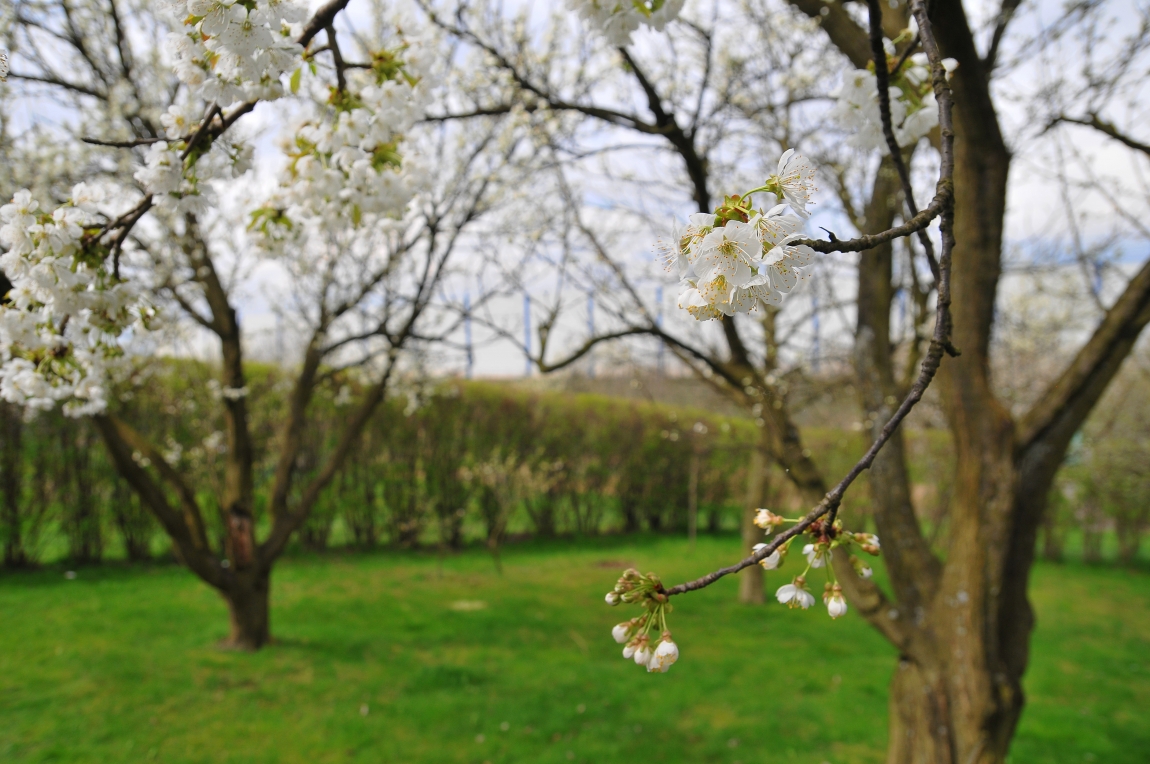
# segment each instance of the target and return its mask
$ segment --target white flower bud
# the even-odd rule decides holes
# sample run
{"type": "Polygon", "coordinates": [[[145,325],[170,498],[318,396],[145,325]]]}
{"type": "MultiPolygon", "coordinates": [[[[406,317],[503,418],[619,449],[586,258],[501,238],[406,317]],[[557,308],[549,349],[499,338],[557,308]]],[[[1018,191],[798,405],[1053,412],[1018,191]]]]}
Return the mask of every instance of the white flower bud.
{"type": "Polygon", "coordinates": [[[612,630],[612,636],[616,642],[622,644],[627,642],[631,627],[631,622],[625,622],[616,625],[612,630]]]}
{"type": "Polygon", "coordinates": [[[621,600],[620,595],[613,591],[606,593],[605,600],[608,605],[615,606],[619,604],[621,600]]]}
{"type": "Polygon", "coordinates": [[[825,545],[821,544],[806,544],[802,550],[812,568],[820,568],[826,565],[828,555],[828,551],[825,545]]]}
{"type": "Polygon", "coordinates": [[[678,660],[679,652],[677,645],[671,639],[669,633],[666,633],[657,647],[651,659],[648,663],[648,672],[654,672],[665,673],[669,670],[670,666],[678,660]]]}

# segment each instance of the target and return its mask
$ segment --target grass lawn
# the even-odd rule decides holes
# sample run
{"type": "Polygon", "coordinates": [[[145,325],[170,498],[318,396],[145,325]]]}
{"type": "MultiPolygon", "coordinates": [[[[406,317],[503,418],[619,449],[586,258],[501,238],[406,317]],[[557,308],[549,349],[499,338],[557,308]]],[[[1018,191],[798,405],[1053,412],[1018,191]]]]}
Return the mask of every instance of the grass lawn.
{"type": "MultiPolygon", "coordinates": [[[[59,569],[0,576],[0,762],[382,762],[673,763],[880,762],[886,739],[886,688],[895,659],[892,650],[854,614],[832,623],[822,608],[792,613],[777,605],[751,609],[734,603],[734,580],[679,600],[671,622],[683,658],[667,675],[650,675],[622,658],[608,631],[629,609],[603,605],[603,595],[626,564],[659,572],[669,584],[731,561],[738,545],[734,537],[702,538],[694,551],[677,538],[635,537],[573,543],[533,543],[506,549],[504,576],[496,575],[490,558],[477,550],[439,561],[432,555],[392,553],[295,557],[278,566],[273,585],[273,647],[254,655],[223,652],[213,646],[226,633],[226,611],[215,594],[177,566],[85,568],[71,581],[59,569]]],[[[1090,762],[1146,764],[1150,754],[1150,572],[1040,564],[1032,586],[1039,619],[1026,686],[1029,702],[1013,750],[1011,762],[1090,762]]]]}

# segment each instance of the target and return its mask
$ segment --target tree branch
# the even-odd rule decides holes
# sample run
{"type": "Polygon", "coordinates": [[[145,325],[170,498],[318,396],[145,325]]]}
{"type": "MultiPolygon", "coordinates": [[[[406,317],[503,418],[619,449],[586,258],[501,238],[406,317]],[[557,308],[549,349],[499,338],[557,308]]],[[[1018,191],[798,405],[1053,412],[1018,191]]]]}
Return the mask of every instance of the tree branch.
{"type": "Polygon", "coordinates": [[[1126,135],[1111,123],[1104,121],[1095,113],[1091,113],[1088,118],[1078,118],[1061,115],[1051,121],[1051,127],[1059,123],[1070,123],[1090,127],[1129,147],[1150,157],[1150,144],[1143,143],[1126,135]]]}
{"type": "Polygon", "coordinates": [[[332,24],[335,18],[348,4],[349,0],[330,0],[319,8],[305,26],[297,42],[305,48],[315,36],[326,27],[332,24]]]}
{"type": "Polygon", "coordinates": [[[1054,443],[1069,439],[1082,424],[1133,347],[1141,331],[1150,320],[1150,259],[1133,278],[1090,338],[1063,372],[1018,423],[1016,438],[1021,451],[1048,450],[1061,461],[1061,449],[1052,448],[1054,443]]]}
{"type": "Polygon", "coordinates": [[[189,506],[187,495],[190,491],[180,478],[158,454],[156,459],[148,457],[167,480],[174,474],[184,510],[183,516],[172,508],[160,487],[134,457],[134,451],[144,455],[155,450],[139,433],[117,418],[104,414],[91,418],[100,433],[119,472],[131,484],[143,501],[157,518],[173,541],[184,563],[206,581],[217,588],[223,585],[223,575],[208,546],[201,519],[193,498],[189,506]]]}
{"type": "Polygon", "coordinates": [[[865,69],[871,58],[867,32],[859,26],[846,10],[844,3],[821,0],[790,0],[791,4],[811,18],[817,20],[832,42],[851,62],[856,69],[865,69]],[[826,15],[822,15],[825,8],[826,15]]]}
{"type": "MultiPolygon", "coordinates": [[[[882,32],[882,9],[879,0],[868,0],[870,23],[870,39],[873,58],[882,127],[891,160],[896,168],[901,182],[906,206],[912,218],[918,214],[909,173],[899,145],[894,134],[890,108],[889,79],[882,32]]],[[[933,276],[937,282],[939,276],[939,269],[932,242],[925,229],[920,229],[917,233],[922,244],[933,276]]]]}
{"type": "Polygon", "coordinates": [[[985,76],[989,79],[996,65],[1001,42],[1004,37],[1007,27],[1013,18],[1022,0],[1002,0],[991,42],[986,55],[983,60],[985,76]]]}

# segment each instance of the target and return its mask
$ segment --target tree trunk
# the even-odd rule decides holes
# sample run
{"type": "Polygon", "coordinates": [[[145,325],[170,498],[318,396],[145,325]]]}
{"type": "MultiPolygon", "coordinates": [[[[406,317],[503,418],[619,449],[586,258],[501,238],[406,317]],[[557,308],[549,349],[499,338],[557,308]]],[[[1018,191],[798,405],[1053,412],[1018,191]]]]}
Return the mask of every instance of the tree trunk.
{"type": "Polygon", "coordinates": [[[1045,560],[1052,562],[1062,562],[1064,554],[1064,543],[1065,539],[1063,529],[1059,527],[1058,515],[1049,507],[1043,519],[1042,528],[1043,543],[1042,555],[1045,560]]]}
{"type": "MultiPolygon", "coordinates": [[[[952,680],[960,668],[940,663],[926,667],[903,656],[899,663],[890,686],[888,764],[965,764],[969,762],[1001,762],[1005,760],[1010,740],[1022,709],[1022,697],[1020,693],[998,698],[992,703],[972,704],[952,680]]],[[[946,640],[937,641],[936,646],[953,654],[978,649],[963,637],[957,637],[948,644],[946,640]]]]}
{"type": "Polygon", "coordinates": [[[257,651],[270,641],[269,603],[270,595],[270,574],[251,571],[241,571],[220,591],[229,609],[230,634],[222,645],[230,649],[245,651],[257,651]]]}
{"type": "Polygon", "coordinates": [[[1118,561],[1124,565],[1132,565],[1136,560],[1141,543],[1142,530],[1140,518],[1131,519],[1125,512],[1116,517],[1115,526],[1118,548],[1118,561]]]}
{"type": "MultiPolygon", "coordinates": [[[[757,509],[766,505],[766,494],[769,484],[767,473],[769,466],[762,450],[756,448],[751,451],[748,472],[747,497],[741,524],[741,532],[744,555],[750,555],[754,545],[763,541],[764,532],[752,523],[757,509]]],[[[764,571],[760,566],[754,565],[743,570],[739,575],[739,601],[746,604],[763,604],[765,600],[764,589],[764,571]]]]}
{"type": "Polygon", "coordinates": [[[0,405],[0,476],[0,511],[3,515],[2,526],[5,530],[4,561],[5,567],[20,567],[29,563],[27,551],[24,545],[23,530],[24,519],[21,512],[22,500],[22,437],[23,423],[19,412],[12,404],[4,403],[0,405]]]}
{"type": "Polygon", "coordinates": [[[1083,561],[1090,564],[1097,564],[1102,562],[1103,516],[1101,509],[1096,499],[1090,497],[1083,502],[1081,512],[1083,520],[1082,524],[1083,542],[1083,561]]]}

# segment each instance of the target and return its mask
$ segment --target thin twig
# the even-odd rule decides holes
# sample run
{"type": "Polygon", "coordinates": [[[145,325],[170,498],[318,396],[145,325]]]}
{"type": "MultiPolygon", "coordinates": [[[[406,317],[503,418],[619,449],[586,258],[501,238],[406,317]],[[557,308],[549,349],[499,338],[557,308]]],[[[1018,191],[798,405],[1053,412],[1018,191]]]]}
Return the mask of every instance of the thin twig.
{"type": "Polygon", "coordinates": [[[909,46],[904,50],[890,74],[891,77],[897,76],[903,66],[920,44],[920,38],[917,33],[909,46]]]}
{"type": "MultiPolygon", "coordinates": [[[[918,214],[909,173],[894,133],[890,109],[889,80],[886,55],[883,43],[882,26],[882,12],[880,0],[868,0],[870,24],[870,40],[874,63],[877,90],[882,126],[887,145],[900,178],[907,208],[912,218],[918,214]]],[[[929,235],[924,228],[917,232],[924,249],[933,276],[936,282],[940,279],[939,267],[929,235]]]]}
{"type": "MultiPolygon", "coordinates": [[[[216,114],[220,112],[220,108],[214,100],[208,108],[200,126],[188,141],[184,150],[180,156],[181,161],[186,160],[202,138],[209,131],[211,123],[216,114]]],[[[213,140],[219,135],[212,135],[213,140]]]]}
{"type": "Polygon", "coordinates": [[[92,145],[117,148],[131,148],[140,146],[153,144],[167,139],[163,137],[146,137],[123,141],[113,141],[83,137],[80,141],[92,145]]]}

